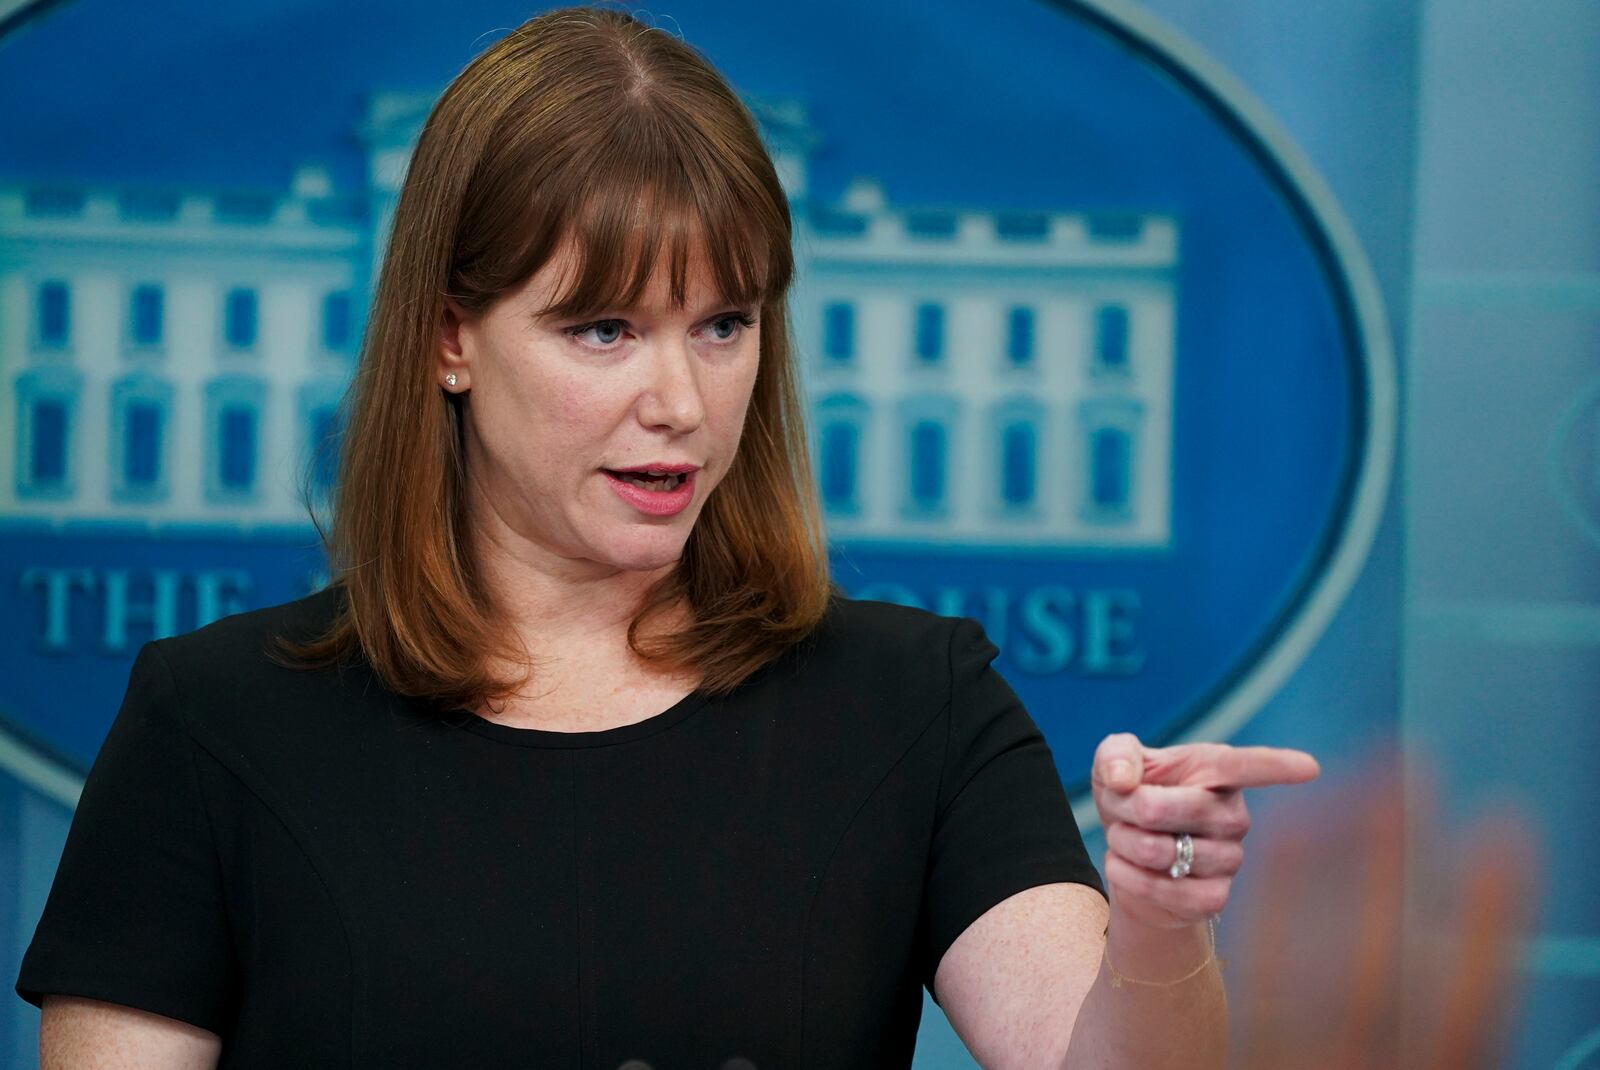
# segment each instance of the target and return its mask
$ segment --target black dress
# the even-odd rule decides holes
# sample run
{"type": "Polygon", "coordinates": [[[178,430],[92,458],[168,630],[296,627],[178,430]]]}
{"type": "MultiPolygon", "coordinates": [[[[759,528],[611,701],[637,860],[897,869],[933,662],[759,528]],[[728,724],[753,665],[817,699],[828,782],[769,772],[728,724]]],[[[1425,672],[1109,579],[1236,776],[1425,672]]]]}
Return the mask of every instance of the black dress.
{"type": "Polygon", "coordinates": [[[1053,881],[1102,885],[1074,822],[1044,737],[990,661],[997,652],[977,623],[876,602],[838,600],[816,633],[721,699],[696,692],[644,722],[581,734],[512,728],[393,694],[364,666],[319,673],[280,668],[263,651],[274,631],[302,634],[328,620],[339,594],[326,592],[144,646],[132,671],[127,697],[89,776],[43,916],[22,964],[16,991],[37,1005],[45,992],[89,996],[194,1023],[223,1037],[222,1068],[503,1066],[693,1070],[909,1066],[926,987],[945,949],[981,913],[1016,892],[1053,881]]]}

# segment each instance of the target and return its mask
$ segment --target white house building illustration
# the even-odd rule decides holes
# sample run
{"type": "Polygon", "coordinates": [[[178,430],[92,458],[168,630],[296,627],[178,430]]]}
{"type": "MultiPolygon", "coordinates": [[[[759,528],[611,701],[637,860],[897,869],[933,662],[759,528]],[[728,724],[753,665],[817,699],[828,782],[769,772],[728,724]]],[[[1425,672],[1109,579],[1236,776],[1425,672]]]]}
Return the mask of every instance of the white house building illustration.
{"type": "Polygon", "coordinates": [[[298,478],[312,454],[308,446],[327,434],[354,364],[369,231],[355,201],[333,197],[324,176],[307,168],[286,196],[41,188],[0,190],[0,361],[14,398],[14,434],[0,436],[0,512],[15,519],[146,521],[165,526],[216,523],[244,526],[307,523],[298,478]]]}
{"type": "MultiPolygon", "coordinates": [[[[807,194],[807,156],[817,140],[799,104],[751,99],[794,209],[798,274],[790,308],[808,396],[816,470],[830,532],[835,541],[939,546],[1163,549],[1170,539],[1177,226],[1168,216],[1001,212],[895,206],[876,182],[859,177],[837,203],[820,204],[807,194]]],[[[303,166],[288,191],[260,192],[0,186],[0,364],[13,430],[0,436],[0,515],[31,523],[125,522],[162,530],[199,525],[241,529],[306,524],[301,483],[320,494],[331,474],[314,449],[336,426],[337,405],[354,368],[368,291],[409,155],[433,95],[383,92],[372,97],[361,133],[368,155],[368,189],[340,194],[318,166],[303,166]]]]}

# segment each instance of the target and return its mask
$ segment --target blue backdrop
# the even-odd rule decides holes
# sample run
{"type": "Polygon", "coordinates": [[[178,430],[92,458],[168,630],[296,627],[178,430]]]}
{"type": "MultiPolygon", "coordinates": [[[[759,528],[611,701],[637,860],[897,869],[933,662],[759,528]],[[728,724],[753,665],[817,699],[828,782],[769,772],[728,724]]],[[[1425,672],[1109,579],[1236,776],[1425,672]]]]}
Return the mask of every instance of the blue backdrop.
{"type": "MultiPolygon", "coordinates": [[[[1483,592],[1455,587],[1537,533],[1573,576],[1593,577],[1592,415],[1553,399],[1593,380],[1596,242],[1554,243],[1537,215],[1500,212],[1484,250],[1451,236],[1487,228],[1459,161],[1482,162],[1444,132],[1458,122],[1544,124],[1550,140],[1596,110],[1592,85],[1570,61],[1571,97],[1512,122],[1445,74],[1468,57],[1513,88],[1574,48],[1554,26],[1600,32],[1592,12],[1495,13],[1531,42],[1522,52],[1481,54],[1491,33],[1448,4],[1366,3],[1319,11],[1233,3],[1130,6],[1019,1],[982,7],[821,3],[782,11],[698,0],[653,12],[708,53],[752,103],[785,176],[799,227],[795,320],[838,579],[852,592],[979,618],[1003,650],[1000,666],[1046,731],[1068,787],[1080,788],[1095,741],[1108,730],[1292,744],[1317,752],[1335,789],[1375,741],[1439,754],[1461,811],[1547,759],[1505,744],[1508,710],[1455,683],[1463,670],[1535,646],[1558,662],[1524,684],[1546,710],[1540,740],[1592,730],[1593,583],[1483,592]],[[1518,383],[1547,375],[1549,397],[1492,426],[1515,449],[1524,428],[1560,425],[1547,498],[1507,512],[1479,499],[1460,452],[1482,429],[1443,386],[1412,387],[1419,361],[1446,384],[1470,364],[1494,391],[1495,335],[1459,324],[1498,306],[1508,341],[1532,306],[1566,317],[1546,351],[1572,354],[1521,368],[1518,383]],[[1467,544],[1466,571],[1428,565],[1467,544]]],[[[13,778],[0,797],[0,925],[0,964],[17,961],[43,900],[75,786],[108,725],[139,642],[233,610],[291,598],[320,580],[320,561],[295,490],[354,358],[354,341],[401,154],[432,97],[471,56],[530,12],[500,4],[163,3],[135,11],[75,1],[1,8],[0,145],[0,364],[6,432],[0,594],[2,757],[13,778]]],[[[1589,1058],[1598,919],[1559,879],[1549,882],[1544,934],[1525,949],[1532,998],[1515,1049],[1524,1066],[1589,1058]]],[[[1549,819],[1594,790],[1577,770],[1518,792],[1549,819]]],[[[967,1064],[931,1002],[918,1066],[967,1064]]],[[[29,1066],[34,1012],[0,1017],[0,1051],[29,1066]]]]}

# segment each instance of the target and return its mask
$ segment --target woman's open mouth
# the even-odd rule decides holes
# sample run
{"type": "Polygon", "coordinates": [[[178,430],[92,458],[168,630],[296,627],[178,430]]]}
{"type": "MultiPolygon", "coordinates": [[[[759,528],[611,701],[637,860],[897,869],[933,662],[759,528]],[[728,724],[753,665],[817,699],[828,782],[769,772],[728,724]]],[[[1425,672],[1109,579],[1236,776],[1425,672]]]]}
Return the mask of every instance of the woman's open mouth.
{"type": "Polygon", "coordinates": [[[619,472],[602,468],[603,474],[619,497],[639,511],[648,515],[658,517],[672,516],[684,510],[693,501],[696,471],[675,473],[642,471],[619,472]]]}
{"type": "Polygon", "coordinates": [[[665,491],[674,489],[683,483],[688,473],[666,474],[656,474],[636,472],[620,472],[605,470],[607,474],[654,491],[665,491]]]}

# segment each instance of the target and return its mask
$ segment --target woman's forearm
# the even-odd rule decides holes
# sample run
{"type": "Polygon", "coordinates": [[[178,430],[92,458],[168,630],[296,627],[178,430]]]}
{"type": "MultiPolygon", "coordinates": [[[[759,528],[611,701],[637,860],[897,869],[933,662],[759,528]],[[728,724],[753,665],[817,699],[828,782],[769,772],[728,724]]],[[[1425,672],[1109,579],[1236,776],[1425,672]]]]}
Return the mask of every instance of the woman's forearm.
{"type": "Polygon", "coordinates": [[[1077,1015],[1064,1066],[1079,1068],[1222,1068],[1227,1057],[1227,1000],[1206,919],[1223,911],[1243,857],[1241,841],[1251,825],[1242,789],[1308,782],[1321,772],[1317,761],[1308,753],[1284,748],[1197,743],[1150,748],[1128,733],[1108,735],[1097,748],[1092,779],[1096,810],[1106,833],[1105,877],[1110,909],[1106,955],[1077,1015]]]}
{"type": "Polygon", "coordinates": [[[1095,981],[1081,1005],[1072,1034],[1064,1070],[1164,1070],[1209,1070],[1225,1066],[1227,1027],[1226,998],[1218,963],[1213,956],[1210,932],[1205,924],[1175,929],[1153,928],[1118,919],[1115,910],[1108,934],[1107,952],[1095,981]],[[1118,984],[1106,959],[1124,979],[1118,984]]]}

